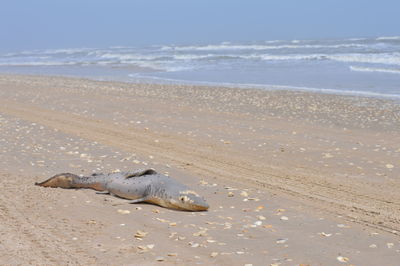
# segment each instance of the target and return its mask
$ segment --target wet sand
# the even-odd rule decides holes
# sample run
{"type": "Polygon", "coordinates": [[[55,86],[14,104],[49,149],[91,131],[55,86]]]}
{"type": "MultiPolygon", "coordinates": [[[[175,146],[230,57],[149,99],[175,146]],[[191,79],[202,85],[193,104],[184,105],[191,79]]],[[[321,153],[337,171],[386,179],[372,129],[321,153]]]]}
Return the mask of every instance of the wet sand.
{"type": "Polygon", "coordinates": [[[283,91],[267,91],[209,87],[119,83],[55,77],[0,75],[0,182],[2,189],[0,196],[0,262],[8,264],[131,264],[152,265],[156,264],[279,265],[398,265],[400,258],[400,104],[387,100],[283,91]],[[88,175],[94,172],[120,171],[148,167],[169,174],[204,195],[211,207],[209,211],[197,213],[175,211],[148,204],[128,204],[124,200],[86,190],[70,190],[42,188],[32,185],[62,171],[88,175]],[[143,238],[137,237],[137,231],[147,232],[143,238]]]}

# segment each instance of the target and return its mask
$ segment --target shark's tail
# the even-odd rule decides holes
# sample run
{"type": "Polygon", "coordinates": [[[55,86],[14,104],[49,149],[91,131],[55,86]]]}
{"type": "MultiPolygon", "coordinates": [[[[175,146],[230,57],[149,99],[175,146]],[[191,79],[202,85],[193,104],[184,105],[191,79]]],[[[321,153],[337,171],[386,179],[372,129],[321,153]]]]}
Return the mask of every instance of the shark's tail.
{"type": "Polygon", "coordinates": [[[61,188],[67,189],[76,188],[86,188],[93,189],[99,191],[104,191],[105,189],[102,180],[99,179],[101,178],[96,176],[84,177],[80,177],[77,175],[69,173],[62,173],[54,176],[40,183],[36,182],[35,185],[44,187],[61,188]]]}
{"type": "Polygon", "coordinates": [[[36,182],[35,185],[46,187],[51,187],[56,188],[54,187],[67,188],[77,188],[73,185],[77,182],[73,182],[79,179],[79,176],[69,173],[61,173],[63,174],[58,174],[40,183],[36,182]]]}

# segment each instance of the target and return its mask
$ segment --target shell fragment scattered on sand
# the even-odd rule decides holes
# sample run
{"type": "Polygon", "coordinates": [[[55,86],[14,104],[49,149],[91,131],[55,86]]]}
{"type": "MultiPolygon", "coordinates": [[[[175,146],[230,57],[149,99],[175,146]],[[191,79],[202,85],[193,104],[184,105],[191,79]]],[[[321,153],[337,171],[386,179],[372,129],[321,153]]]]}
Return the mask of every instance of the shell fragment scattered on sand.
{"type": "Polygon", "coordinates": [[[164,261],[165,259],[165,258],[161,256],[157,256],[159,257],[156,257],[156,261],[164,261]]]}
{"type": "Polygon", "coordinates": [[[258,226],[262,225],[262,221],[258,221],[254,222],[255,227],[256,226],[258,226]]]}
{"type": "Polygon", "coordinates": [[[118,209],[117,212],[121,214],[129,214],[130,212],[131,211],[127,210],[118,209]]]}
{"type": "Polygon", "coordinates": [[[279,239],[275,242],[278,244],[283,244],[287,242],[288,240],[288,238],[281,238],[283,239],[279,239]]]}
{"type": "Polygon", "coordinates": [[[244,197],[248,197],[248,193],[245,191],[243,191],[239,194],[244,197]]]}
{"type": "Polygon", "coordinates": [[[337,224],[337,227],[342,228],[350,228],[350,226],[342,224],[337,224]]]}
{"type": "Polygon", "coordinates": [[[149,232],[146,232],[138,230],[134,236],[136,239],[142,240],[148,233],[149,232]]]}
{"type": "Polygon", "coordinates": [[[210,257],[214,257],[213,258],[217,256],[218,256],[219,253],[217,252],[212,252],[210,255],[210,257]]]}
{"type": "Polygon", "coordinates": [[[199,244],[194,242],[189,242],[189,244],[192,248],[196,248],[199,247],[199,244]]]}
{"type": "Polygon", "coordinates": [[[343,262],[344,263],[349,261],[349,258],[341,256],[338,256],[337,259],[339,262],[343,262]]]}
{"type": "Polygon", "coordinates": [[[333,235],[330,233],[321,232],[318,234],[325,237],[329,237],[333,235]]]}
{"type": "Polygon", "coordinates": [[[201,231],[194,233],[193,232],[193,236],[207,236],[208,234],[207,235],[207,230],[201,230],[201,231]]]}

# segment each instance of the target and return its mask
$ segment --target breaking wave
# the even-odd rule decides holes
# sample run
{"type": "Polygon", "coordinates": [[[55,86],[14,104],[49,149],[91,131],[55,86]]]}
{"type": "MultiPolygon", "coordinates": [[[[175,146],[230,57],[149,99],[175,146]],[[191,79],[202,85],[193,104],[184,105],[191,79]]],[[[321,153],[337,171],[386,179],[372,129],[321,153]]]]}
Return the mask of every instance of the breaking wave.
{"type": "Polygon", "coordinates": [[[384,37],[379,37],[375,39],[379,41],[390,40],[400,40],[400,36],[382,36],[384,37]]]}
{"type": "Polygon", "coordinates": [[[400,74],[400,69],[383,68],[367,67],[353,66],[349,66],[350,70],[354,71],[365,72],[378,72],[387,73],[400,74]]]}
{"type": "MultiPolygon", "coordinates": [[[[336,48],[362,47],[367,47],[363,44],[357,44],[353,43],[351,44],[347,44],[325,45],[309,45],[311,44],[297,45],[286,44],[278,45],[261,45],[257,44],[251,45],[238,45],[224,44],[216,45],[194,46],[164,46],[160,48],[163,50],[188,51],[192,50],[195,51],[207,51],[230,50],[266,50],[289,49],[314,49],[327,48],[331,49],[336,48]]],[[[294,43],[298,43],[301,41],[293,42],[294,43]]]]}

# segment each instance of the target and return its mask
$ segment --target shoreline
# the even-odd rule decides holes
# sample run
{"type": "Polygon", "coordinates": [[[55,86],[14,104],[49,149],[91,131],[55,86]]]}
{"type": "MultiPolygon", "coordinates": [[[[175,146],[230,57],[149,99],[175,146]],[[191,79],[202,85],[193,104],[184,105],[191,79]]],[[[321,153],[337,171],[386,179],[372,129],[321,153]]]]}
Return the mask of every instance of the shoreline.
{"type": "MultiPolygon", "coordinates": [[[[51,244],[60,233],[60,240],[70,244],[61,248],[75,252],[70,257],[64,256],[58,262],[81,257],[86,262],[106,263],[125,250],[131,250],[127,258],[119,258],[118,262],[125,263],[128,257],[137,263],[153,263],[156,256],[163,256],[167,263],[215,263],[241,265],[248,263],[273,263],[278,256],[280,263],[334,264],[338,256],[349,257],[351,263],[362,265],[377,263],[394,264],[400,257],[399,227],[400,151],[400,106],[394,102],[380,99],[286,91],[247,90],[216,87],[105,82],[64,77],[0,75],[1,183],[8,190],[0,199],[4,210],[1,214],[9,226],[22,221],[28,234],[20,237],[32,239],[32,247],[39,238],[49,233],[52,240],[47,243],[39,241],[41,248],[51,244]],[[33,183],[57,173],[70,171],[85,174],[150,167],[167,173],[203,193],[212,207],[207,213],[179,213],[147,204],[114,206],[116,199],[97,195],[90,191],[71,191],[33,187],[33,183]],[[144,228],[151,232],[149,240],[155,241],[158,233],[162,239],[155,248],[142,253],[137,246],[147,243],[124,237],[144,228]],[[79,244],[62,233],[48,232],[50,223],[56,228],[65,228],[66,218],[75,231],[74,237],[84,240],[79,244]],[[36,214],[35,233],[29,227],[30,217],[25,215],[27,198],[36,214]],[[103,246],[90,252],[77,253],[77,248],[88,248],[99,243],[103,246]],[[15,210],[10,207],[13,193],[24,191],[14,199],[15,210]],[[118,209],[129,209],[130,215],[115,214],[118,209]],[[316,253],[315,246],[324,247],[325,255],[316,253]],[[119,224],[129,224],[131,228],[115,227],[119,224]],[[167,237],[174,232],[183,238],[167,237]],[[168,252],[180,254],[169,257],[168,252]],[[170,222],[160,226],[162,220],[170,222]]],[[[0,227],[0,231],[19,239],[19,233],[0,227]]],[[[13,245],[0,238],[11,253],[17,250],[13,245]]]]}
{"type": "MultiPolygon", "coordinates": [[[[138,75],[136,79],[140,81],[131,81],[126,78],[97,77],[81,76],[74,74],[41,74],[37,73],[33,74],[16,73],[12,71],[10,72],[4,71],[6,72],[0,72],[0,75],[19,76],[31,76],[54,77],[78,79],[106,82],[110,82],[134,84],[138,85],[143,84],[149,84],[165,86],[177,86],[206,87],[213,87],[235,89],[258,90],[267,91],[302,92],[338,96],[346,96],[353,97],[378,99],[391,101],[400,105],[400,95],[396,94],[389,94],[357,90],[344,90],[325,88],[318,88],[297,86],[285,85],[263,84],[232,83],[222,82],[193,81],[167,78],[149,77],[138,75]]],[[[135,74],[129,74],[128,77],[135,77],[135,74]]]]}
{"type": "Polygon", "coordinates": [[[358,90],[343,90],[324,88],[316,88],[296,86],[284,85],[240,83],[215,82],[182,80],[176,79],[160,78],[150,77],[148,83],[144,82],[142,83],[138,82],[134,82],[113,80],[107,80],[97,79],[93,78],[92,80],[104,81],[129,83],[138,84],[151,84],[183,86],[194,86],[217,87],[239,89],[261,90],[266,91],[286,91],[301,92],[321,94],[330,95],[347,96],[367,98],[373,98],[384,99],[395,102],[400,104],[400,95],[394,94],[387,94],[375,92],[371,92],[358,90]],[[158,82],[160,83],[154,82],[158,80],[165,82],[158,82]]]}

